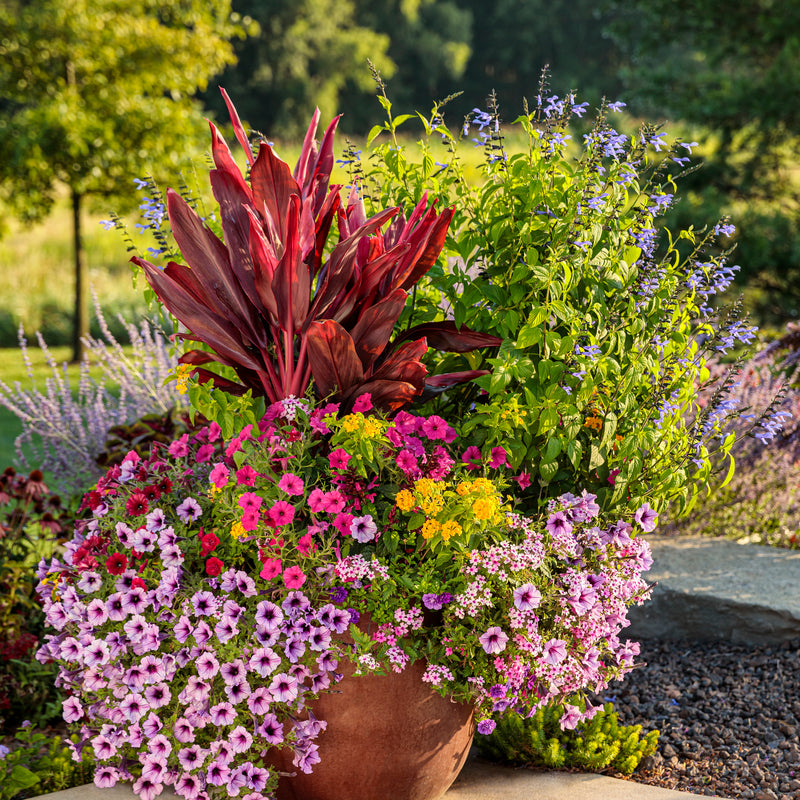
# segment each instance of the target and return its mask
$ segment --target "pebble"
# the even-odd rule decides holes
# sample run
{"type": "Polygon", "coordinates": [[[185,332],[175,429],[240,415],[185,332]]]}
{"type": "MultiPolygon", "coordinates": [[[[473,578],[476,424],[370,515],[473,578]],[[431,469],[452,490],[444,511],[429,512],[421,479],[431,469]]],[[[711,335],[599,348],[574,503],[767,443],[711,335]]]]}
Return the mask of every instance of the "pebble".
{"type": "Polygon", "coordinates": [[[641,724],[643,731],[660,730],[658,753],[642,762],[632,777],[634,781],[683,791],[734,799],[761,800],[800,800],[800,690],[797,677],[800,673],[800,642],[794,641],[782,646],[751,646],[723,643],[659,642],[646,640],[641,643],[640,666],[607,692],[617,696],[614,705],[621,724],[641,724]]]}

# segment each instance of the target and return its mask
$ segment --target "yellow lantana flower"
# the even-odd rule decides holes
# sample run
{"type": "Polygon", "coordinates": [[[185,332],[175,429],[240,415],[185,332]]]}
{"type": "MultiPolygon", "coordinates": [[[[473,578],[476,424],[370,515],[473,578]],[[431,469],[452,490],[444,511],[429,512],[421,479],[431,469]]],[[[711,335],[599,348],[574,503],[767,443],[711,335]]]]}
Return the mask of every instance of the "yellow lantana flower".
{"type": "Polygon", "coordinates": [[[230,534],[234,539],[238,539],[245,535],[245,530],[239,520],[233,522],[230,530],[230,534]]]}
{"type": "Polygon", "coordinates": [[[429,496],[434,489],[435,484],[433,480],[429,478],[421,478],[415,482],[415,490],[424,497],[429,496]]]}
{"type": "Polygon", "coordinates": [[[413,496],[410,491],[403,489],[398,492],[395,499],[396,505],[401,511],[408,512],[414,507],[415,502],[413,496]]]}
{"type": "Polygon", "coordinates": [[[421,531],[423,538],[430,539],[441,530],[441,525],[436,519],[427,519],[423,525],[421,531]]]}
{"type": "Polygon", "coordinates": [[[454,520],[449,520],[442,525],[441,532],[442,538],[446,541],[454,536],[458,536],[462,531],[462,529],[458,522],[454,520]]]}
{"type": "Polygon", "coordinates": [[[492,498],[477,498],[473,504],[472,509],[478,519],[483,520],[489,520],[493,518],[497,509],[498,504],[496,499],[492,498]]]}

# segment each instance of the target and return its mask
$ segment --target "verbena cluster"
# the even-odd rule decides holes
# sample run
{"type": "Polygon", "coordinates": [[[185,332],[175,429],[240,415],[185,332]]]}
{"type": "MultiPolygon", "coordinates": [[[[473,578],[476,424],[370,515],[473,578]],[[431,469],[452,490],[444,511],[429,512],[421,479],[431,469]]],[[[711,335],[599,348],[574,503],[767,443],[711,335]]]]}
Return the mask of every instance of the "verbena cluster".
{"type": "Polygon", "coordinates": [[[243,795],[251,800],[266,798],[277,779],[262,762],[269,747],[291,747],[295,768],[308,772],[319,759],[316,738],[328,723],[302,714],[318,693],[336,684],[342,659],[352,660],[361,671],[403,670],[412,659],[427,659],[425,679],[445,695],[475,703],[480,733],[494,729],[493,715],[531,712],[552,700],[567,700],[559,724],[568,729],[597,712],[582,699],[585,691],[601,691],[632,668],[639,646],[621,638],[628,605],[642,600],[647,588],[640,575],[651,564],[647,542],[635,536],[633,525],[652,531],[655,513],[644,504],[630,521],[601,522],[593,494],[565,495],[538,521],[515,514],[503,491],[509,479],[507,451],[499,446],[485,459],[476,448],[459,448],[455,430],[440,417],[398,413],[391,421],[373,413],[370,395],[361,395],[352,413],[336,417],[337,407],[290,398],[270,406],[258,429],[248,425],[226,442],[216,422],[143,460],[133,453],[111,469],[83,499],[92,518],[80,521],[63,558],[39,564],[40,590],[49,624],[54,628],[37,657],[59,662],[65,717],[81,733],[75,756],[88,747],[97,761],[95,783],[102,788],[130,779],[138,796],[150,800],[170,785],[184,798],[243,795]]]}
{"type": "MultiPolygon", "coordinates": [[[[461,392],[448,392],[433,409],[447,418],[465,418],[463,432],[482,448],[504,443],[514,466],[526,470],[532,479],[526,502],[532,508],[579,485],[593,491],[605,509],[650,502],[657,509],[690,507],[732,442],[709,422],[711,410],[698,408],[696,387],[704,380],[707,359],[753,340],[754,330],[737,314],[717,314],[711,302],[728,287],[737,268],[718,246],[732,229],[726,221],[704,230],[687,229],[674,234],[659,229],[659,218],[676,200],[675,178],[685,169],[694,143],[667,141],[666,134],[647,124],[633,136],[618,132],[610,119],[624,104],[605,104],[592,123],[581,121],[587,107],[573,96],[552,97],[543,85],[533,107],[505,127],[496,104],[472,113],[457,136],[444,124],[441,106],[427,119],[417,159],[397,140],[396,131],[409,115],[394,116],[385,94],[381,97],[388,119],[370,132],[371,153],[353,171],[353,178],[375,205],[395,202],[408,206],[424,192],[456,208],[444,247],[448,267],[430,270],[401,321],[407,324],[438,318],[444,308],[456,324],[495,332],[505,340],[498,353],[478,353],[466,359],[469,367],[491,370],[461,392]],[[459,155],[464,144],[483,148],[485,156],[480,180],[470,183],[459,155]],[[503,136],[514,128],[525,141],[524,152],[508,153],[503,136]],[[444,140],[449,155],[438,164],[430,154],[433,138],[444,140]]],[[[454,368],[453,356],[431,358],[438,368],[454,368]]]]}
{"type": "MultiPolygon", "coordinates": [[[[23,430],[16,440],[16,451],[20,463],[39,468],[50,474],[54,488],[67,494],[82,492],[103,473],[96,460],[105,448],[109,429],[116,425],[123,425],[152,412],[165,413],[186,403],[173,382],[166,383],[176,365],[166,338],[156,323],[145,320],[138,326],[119,318],[128,333],[131,343],[130,353],[126,352],[110,331],[100,308],[96,304],[96,315],[103,335],[102,339],[88,338],[77,387],[71,385],[64,366],[57,365],[41,335],[37,335],[39,346],[46,357],[52,375],[46,379],[44,390],[23,388],[19,382],[12,388],[0,380],[0,404],[15,414],[22,423],[23,430]],[[100,367],[102,374],[98,381],[89,373],[93,365],[100,367]]],[[[26,339],[20,330],[20,347],[31,383],[35,383],[26,339]]]]}

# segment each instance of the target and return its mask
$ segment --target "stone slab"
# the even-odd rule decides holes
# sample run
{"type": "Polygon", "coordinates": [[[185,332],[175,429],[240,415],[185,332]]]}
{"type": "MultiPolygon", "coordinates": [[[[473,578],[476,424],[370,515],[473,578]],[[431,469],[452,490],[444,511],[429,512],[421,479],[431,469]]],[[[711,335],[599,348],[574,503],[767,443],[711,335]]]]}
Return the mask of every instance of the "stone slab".
{"type": "Polygon", "coordinates": [[[800,552],[750,544],[742,545],[730,540],[701,537],[649,536],[655,562],[644,579],[656,585],[648,602],[632,609],[629,615],[632,623],[625,633],[632,638],[687,639],[698,641],[724,641],[746,644],[776,644],[800,637],[800,552]]]}
{"type": "MultiPolygon", "coordinates": [[[[486,762],[478,758],[470,758],[456,781],[441,800],[680,800],[688,800],[694,794],[594,774],[559,772],[540,772],[527,769],[506,767],[486,762]]],[[[119,785],[110,789],[100,789],[90,784],[39,797],[34,800],[136,800],[129,785],[119,785]]],[[[170,791],[165,791],[157,800],[181,800],[170,791]]],[[[393,800],[389,796],[383,800],[393,800]]]]}

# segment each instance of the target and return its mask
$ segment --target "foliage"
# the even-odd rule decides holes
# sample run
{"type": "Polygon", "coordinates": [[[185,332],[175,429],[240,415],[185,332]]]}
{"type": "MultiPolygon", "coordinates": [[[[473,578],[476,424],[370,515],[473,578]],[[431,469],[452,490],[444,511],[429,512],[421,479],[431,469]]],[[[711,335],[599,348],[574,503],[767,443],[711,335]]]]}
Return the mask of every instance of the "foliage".
{"type": "Polygon", "coordinates": [[[670,116],[704,128],[703,136],[715,142],[705,157],[707,166],[686,187],[717,203],[715,214],[735,214],[741,225],[735,241],[740,242],[743,271],[738,282],[744,285],[757,284],[767,295],[772,309],[765,302],[758,310],[782,319],[797,317],[799,303],[796,262],[791,250],[798,223],[798,181],[793,165],[800,135],[800,116],[793,98],[793,88],[800,80],[800,11],[796,5],[781,10],[762,0],[746,0],[729,9],[715,0],[640,0],[613,3],[617,14],[608,31],[626,57],[627,66],[620,71],[632,103],[640,113],[661,117],[670,116]]]}
{"type": "Polygon", "coordinates": [[[92,768],[88,758],[82,762],[76,762],[71,758],[77,736],[65,743],[59,738],[32,727],[30,722],[25,722],[17,732],[11,748],[0,744],[0,800],[20,800],[83,785],[87,782],[92,768]]]}
{"type": "Polygon", "coordinates": [[[88,332],[87,290],[81,236],[82,199],[88,196],[112,198],[122,208],[130,199],[130,185],[145,159],[173,176],[198,132],[197,106],[190,97],[233,58],[228,39],[241,30],[230,15],[230,0],[199,2],[172,0],[158,3],[110,0],[38,0],[24,3],[13,0],[0,5],[0,95],[3,99],[0,117],[0,188],[7,207],[29,222],[47,217],[62,186],[68,187],[75,219],[75,360],[80,360],[80,338],[88,332]]]}
{"type": "Polygon", "coordinates": [[[50,354],[42,337],[38,336],[39,345],[47,357],[52,377],[46,379],[44,392],[36,387],[25,338],[20,337],[20,345],[32,387],[24,390],[18,381],[12,388],[0,380],[0,403],[22,421],[23,431],[16,441],[19,460],[24,464],[39,463],[42,469],[52,474],[55,487],[69,495],[86,489],[101,473],[96,460],[106,451],[109,428],[125,425],[154,411],[166,416],[174,408],[185,404],[175,384],[165,384],[175,365],[165,337],[156,324],[147,320],[136,326],[120,318],[132,343],[132,352],[128,355],[113,335],[98,305],[95,312],[104,339],[86,339],[87,351],[82,362],[75,395],[66,371],[60,369],[50,354]],[[91,364],[99,364],[103,372],[97,380],[89,374],[91,364]]]}
{"type": "Polygon", "coordinates": [[[65,507],[60,496],[50,493],[39,470],[34,470],[26,477],[9,467],[0,476],[0,731],[9,732],[25,718],[37,725],[44,724],[59,714],[61,696],[54,686],[55,668],[50,665],[40,665],[33,658],[43,627],[44,617],[35,592],[34,568],[40,559],[53,557],[57,543],[71,528],[74,521],[74,510],[65,507]]]}
{"type": "MultiPolygon", "coordinates": [[[[340,105],[340,96],[345,92],[357,102],[360,94],[363,102],[372,84],[365,68],[367,58],[372,58],[389,76],[395,68],[387,53],[392,31],[379,31],[365,25],[360,13],[361,5],[353,0],[300,0],[291,4],[278,0],[234,0],[233,7],[236,12],[258,24],[259,34],[233,44],[237,62],[228,68],[219,79],[219,83],[240,99],[239,104],[242,115],[258,129],[270,135],[285,138],[302,136],[309,117],[317,106],[325,118],[332,117],[340,105]]],[[[225,110],[216,91],[205,94],[206,103],[220,114],[225,110]]]]}
{"type": "MultiPolygon", "coordinates": [[[[71,695],[63,703],[65,720],[80,725],[80,748],[91,749],[98,762],[94,783],[103,788],[130,779],[138,796],[150,799],[169,783],[189,798],[208,788],[215,794],[246,789],[262,799],[275,780],[252,757],[271,745],[291,746],[296,767],[308,773],[319,758],[314,740],[326,722],[300,713],[319,691],[335,687],[337,661],[351,659],[360,671],[402,670],[413,659],[426,658],[425,677],[440,693],[476,704],[481,734],[493,730],[492,715],[531,711],[544,704],[602,690],[631,669],[639,646],[620,639],[629,605],[641,600],[647,587],[639,574],[651,564],[648,545],[633,529],[652,530],[653,511],[644,505],[629,522],[600,520],[593,495],[564,496],[539,520],[514,515],[506,495],[507,454],[500,447],[485,461],[475,450],[459,451],[454,429],[438,416],[420,417],[401,411],[390,420],[373,414],[369,394],[359,396],[354,412],[337,417],[335,404],[318,406],[293,398],[271,405],[257,428],[247,425],[226,442],[215,422],[191,437],[188,433],[145,461],[133,453],[107,473],[83,499],[93,518],[80,521],[63,559],[39,566],[39,588],[50,625],[55,628],[38,653],[39,660],[55,659],[61,665],[60,680],[71,695]],[[372,619],[370,629],[357,627],[361,613],[372,619]],[[353,644],[341,636],[349,628],[353,644]]],[[[565,702],[559,724],[570,729],[594,709],[565,702]]]]}
{"type": "Polygon", "coordinates": [[[320,113],[313,116],[294,172],[263,139],[256,158],[234,108],[228,103],[235,131],[250,166],[248,186],[218,130],[212,125],[214,168],[210,173],[212,189],[220,206],[224,243],[179,193],[167,191],[167,209],[171,230],[188,266],[171,261],[164,270],[137,256],[133,258],[164,305],[188,329],[181,337],[202,343],[207,348],[187,351],[180,359],[202,383],[209,381],[229,394],[264,396],[270,401],[304,395],[312,377],[317,395],[352,402],[359,393],[370,392],[380,407],[396,409],[411,402],[426,389],[440,389],[484,374],[476,370],[427,378],[421,358],[430,346],[460,352],[499,344],[499,338],[459,329],[447,322],[408,328],[389,343],[409,292],[437,259],[452,211],[428,208],[424,195],[407,218],[396,208],[384,209],[367,220],[361,200],[354,192],[342,206],[338,186],[330,186],[336,118],[329,125],[318,150],[314,139],[320,113]],[[204,369],[213,360],[234,370],[238,383],[204,369]],[[334,247],[327,242],[335,217],[340,239],[334,247]],[[394,216],[395,220],[384,233],[379,230],[394,216]]]}
{"type": "Polygon", "coordinates": [[[481,754],[491,759],[516,764],[554,769],[570,768],[597,771],[610,768],[629,776],[637,767],[641,759],[656,752],[659,732],[654,730],[641,737],[641,725],[627,726],[621,725],[611,703],[607,703],[587,722],[582,722],[573,730],[564,730],[559,726],[559,710],[551,705],[541,709],[528,719],[512,715],[503,717],[491,735],[479,738],[477,743],[481,754]]]}
{"type": "MultiPolygon", "coordinates": [[[[475,114],[465,127],[477,131],[486,159],[483,181],[473,187],[465,181],[458,152],[462,142],[443,123],[440,107],[426,123],[427,139],[442,137],[450,144],[451,156],[438,166],[426,152],[423,138],[420,159],[411,160],[395,136],[406,115],[393,118],[391,102],[381,95],[388,121],[371,132],[372,150],[359,175],[374,203],[409,203],[424,190],[456,206],[445,247],[449,268],[429,273],[402,321],[407,325],[440,318],[444,310],[456,323],[498,333],[504,340],[498,355],[469,355],[468,366],[492,370],[464,392],[450,392],[433,408],[445,418],[465,418],[464,429],[484,451],[503,442],[514,465],[529,472],[531,507],[582,484],[608,508],[648,501],[660,509],[673,500],[679,509],[690,508],[710,475],[712,451],[719,450],[726,463],[733,436],[719,436],[712,407],[698,408],[696,387],[707,378],[706,358],[755,337],[738,308],[715,314],[709,300],[728,286],[736,270],[714,243],[733,228],[726,223],[659,236],[655,220],[675,201],[674,175],[686,167],[693,143],[665,143],[666,134],[646,125],[634,137],[618,133],[608,119],[622,104],[604,107],[583,136],[583,147],[574,160],[568,147],[570,120],[583,115],[588,104],[541,94],[533,110],[513,122],[527,135],[528,151],[509,156],[496,108],[475,114]]],[[[451,366],[445,357],[438,368],[451,366]]]]}

